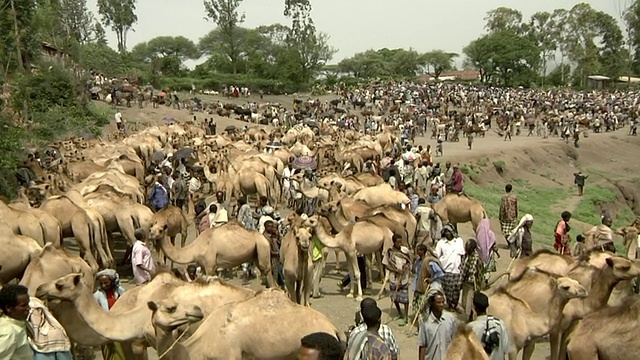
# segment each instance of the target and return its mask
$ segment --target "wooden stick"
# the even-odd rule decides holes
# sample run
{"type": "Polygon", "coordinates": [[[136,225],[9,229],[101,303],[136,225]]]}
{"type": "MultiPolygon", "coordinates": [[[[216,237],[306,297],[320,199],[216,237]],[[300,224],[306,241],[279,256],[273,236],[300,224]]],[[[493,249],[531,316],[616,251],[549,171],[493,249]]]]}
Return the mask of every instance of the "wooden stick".
{"type": "Polygon", "coordinates": [[[508,273],[511,268],[514,262],[518,257],[519,259],[519,257],[521,253],[521,247],[517,252],[516,257],[513,258],[510,263],[507,269],[507,271],[508,273]]]}
{"type": "Polygon", "coordinates": [[[431,283],[429,283],[424,293],[423,298],[422,298],[413,320],[409,329],[409,336],[412,336],[413,331],[413,327],[414,327],[420,314],[423,307],[426,301],[427,295],[428,294],[430,289],[431,283]]]}

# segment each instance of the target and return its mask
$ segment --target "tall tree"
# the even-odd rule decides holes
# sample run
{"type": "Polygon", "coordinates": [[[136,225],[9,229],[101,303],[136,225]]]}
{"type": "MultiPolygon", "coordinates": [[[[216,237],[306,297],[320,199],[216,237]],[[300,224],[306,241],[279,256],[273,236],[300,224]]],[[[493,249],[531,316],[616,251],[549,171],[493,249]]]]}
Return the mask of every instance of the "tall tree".
{"type": "Polygon", "coordinates": [[[627,8],[624,13],[624,20],[627,30],[627,42],[629,47],[628,49],[630,57],[630,63],[631,73],[640,74],[640,0],[633,0],[631,4],[627,8]]]}
{"type": "Polygon", "coordinates": [[[504,7],[498,7],[498,8],[488,11],[484,19],[486,22],[485,29],[490,32],[511,31],[517,34],[521,34],[524,30],[522,21],[523,17],[521,12],[515,9],[504,7]]]}
{"type": "MultiPolygon", "coordinates": [[[[224,54],[228,57],[233,69],[233,74],[237,74],[237,67],[240,56],[237,33],[238,25],[244,22],[245,17],[244,13],[241,14],[238,10],[242,0],[204,0],[205,11],[209,19],[218,26],[221,39],[221,43],[224,54]]],[[[215,55],[210,52],[209,55],[215,55]]]]}
{"type": "Polygon", "coordinates": [[[35,23],[36,4],[35,0],[2,0],[0,4],[0,43],[3,44],[0,48],[0,58],[2,61],[2,72],[5,73],[14,69],[17,67],[24,71],[28,71],[30,67],[30,63],[40,54],[41,44],[38,38],[35,23]]]}
{"type": "Polygon", "coordinates": [[[528,33],[529,37],[538,47],[540,51],[540,69],[539,73],[542,81],[542,85],[544,85],[547,71],[547,67],[548,61],[552,60],[556,55],[558,35],[556,23],[555,22],[556,18],[551,13],[545,12],[536,12],[530,19],[528,26],[528,33]]]}
{"type": "Polygon", "coordinates": [[[102,18],[104,25],[110,27],[116,33],[117,39],[117,47],[120,52],[126,52],[127,48],[127,33],[133,29],[133,25],[139,20],[135,13],[136,5],[136,0],[97,0],[98,11],[102,18]]]}
{"type": "Polygon", "coordinates": [[[423,60],[426,66],[426,72],[435,78],[438,79],[443,72],[453,69],[453,59],[459,55],[455,53],[449,53],[442,50],[434,50],[423,54],[423,60]]]}
{"type": "Polygon", "coordinates": [[[67,37],[80,44],[86,43],[94,38],[93,27],[93,14],[87,9],[86,0],[60,0],[59,5],[60,9],[59,14],[59,20],[67,37]]]}

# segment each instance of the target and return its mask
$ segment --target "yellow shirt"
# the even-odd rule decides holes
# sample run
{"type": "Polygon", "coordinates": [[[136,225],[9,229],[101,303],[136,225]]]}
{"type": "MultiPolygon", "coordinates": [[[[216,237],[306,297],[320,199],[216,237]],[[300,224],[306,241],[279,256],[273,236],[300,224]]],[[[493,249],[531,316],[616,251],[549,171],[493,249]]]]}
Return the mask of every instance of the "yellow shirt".
{"type": "Polygon", "coordinates": [[[312,261],[317,261],[322,259],[323,258],[323,254],[322,249],[323,251],[324,246],[320,241],[319,239],[315,238],[312,239],[313,247],[313,256],[312,261]]]}
{"type": "Polygon", "coordinates": [[[0,359],[23,360],[33,360],[33,352],[28,341],[25,322],[16,320],[7,316],[0,316],[0,359]]]}

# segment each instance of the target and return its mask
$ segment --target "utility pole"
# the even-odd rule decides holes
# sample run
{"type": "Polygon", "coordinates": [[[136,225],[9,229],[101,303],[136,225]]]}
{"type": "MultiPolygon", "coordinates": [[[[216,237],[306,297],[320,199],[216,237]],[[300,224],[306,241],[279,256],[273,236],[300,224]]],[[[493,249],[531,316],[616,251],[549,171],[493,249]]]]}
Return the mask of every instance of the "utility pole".
{"type": "Polygon", "coordinates": [[[16,47],[18,62],[19,67],[23,70],[26,71],[23,61],[22,57],[20,36],[17,17],[17,13],[15,7],[14,0],[10,0],[10,4],[12,12],[13,20],[14,24],[14,28],[16,47]]]}

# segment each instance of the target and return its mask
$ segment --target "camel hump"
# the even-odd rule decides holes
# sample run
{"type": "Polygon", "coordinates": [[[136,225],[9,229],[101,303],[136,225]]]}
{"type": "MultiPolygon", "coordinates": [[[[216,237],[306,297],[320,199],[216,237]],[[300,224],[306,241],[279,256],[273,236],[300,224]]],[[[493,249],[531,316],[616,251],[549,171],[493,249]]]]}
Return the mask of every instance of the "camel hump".
{"type": "Polygon", "coordinates": [[[65,198],[72,202],[75,205],[81,208],[83,208],[84,204],[84,200],[80,194],[77,190],[71,190],[62,195],[60,195],[60,198],[65,198]]]}

